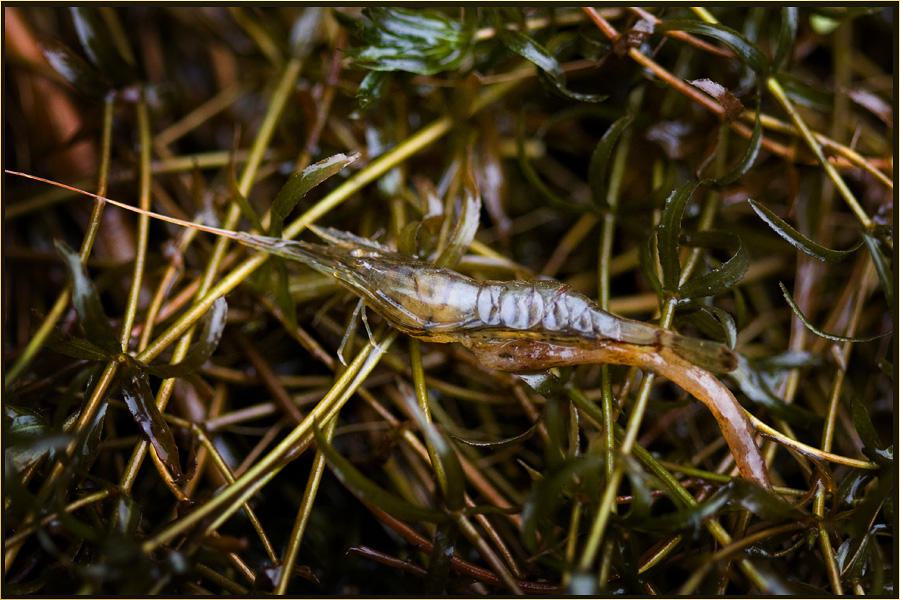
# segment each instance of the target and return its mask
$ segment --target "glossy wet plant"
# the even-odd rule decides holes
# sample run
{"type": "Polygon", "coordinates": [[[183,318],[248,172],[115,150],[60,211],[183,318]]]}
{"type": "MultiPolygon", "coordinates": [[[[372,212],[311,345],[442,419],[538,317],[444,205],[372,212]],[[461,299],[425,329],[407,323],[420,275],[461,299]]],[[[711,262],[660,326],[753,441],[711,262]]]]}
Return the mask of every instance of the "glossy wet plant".
{"type": "Polygon", "coordinates": [[[773,485],[771,490],[737,477],[733,456],[710,415],[679,388],[632,366],[539,362],[535,336],[524,327],[500,360],[405,335],[322,273],[218,239],[136,217],[55,187],[6,179],[5,235],[4,478],[5,585],[16,593],[705,593],[887,593],[893,586],[893,356],[893,190],[890,110],[889,14],[881,9],[466,9],[13,9],[8,13],[16,159],[4,165],[197,224],[293,239],[314,225],[335,227],[422,262],[449,265],[475,282],[554,278],[598,301],[598,308],[727,348],[737,362],[708,380],[742,403],[773,485]],[[518,376],[491,369],[503,361],[532,367],[518,376]]]}

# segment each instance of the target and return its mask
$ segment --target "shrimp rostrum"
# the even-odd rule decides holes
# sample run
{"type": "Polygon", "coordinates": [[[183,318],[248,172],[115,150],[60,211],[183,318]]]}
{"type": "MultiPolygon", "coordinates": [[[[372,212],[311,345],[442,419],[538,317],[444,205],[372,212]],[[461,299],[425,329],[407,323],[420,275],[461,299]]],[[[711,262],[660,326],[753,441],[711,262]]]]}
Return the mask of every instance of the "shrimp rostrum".
{"type": "Polygon", "coordinates": [[[735,397],[710,371],[730,371],[737,367],[737,356],[723,344],[685,337],[660,327],[612,315],[584,295],[557,281],[478,281],[454,271],[392,251],[372,241],[336,229],[312,228],[328,245],[279,240],[237,234],[241,243],[302,262],[340,281],[398,329],[415,338],[438,343],[459,342],[469,348],[484,366],[510,372],[533,372],[554,367],[590,363],[623,364],[654,372],[676,383],[706,405],[717,420],[742,476],[771,490],[765,462],[753,438],[753,428],[735,397]]]}

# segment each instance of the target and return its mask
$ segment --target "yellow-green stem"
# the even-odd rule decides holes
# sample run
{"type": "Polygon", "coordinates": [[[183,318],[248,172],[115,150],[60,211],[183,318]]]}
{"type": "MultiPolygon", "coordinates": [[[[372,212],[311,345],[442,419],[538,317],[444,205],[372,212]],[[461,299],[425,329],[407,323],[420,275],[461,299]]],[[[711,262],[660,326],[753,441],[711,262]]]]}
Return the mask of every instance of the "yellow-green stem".
{"type": "MultiPolygon", "coordinates": [[[[6,374],[4,385],[8,388],[28,367],[68,305],[71,295],[71,284],[67,284],[35,333],[29,340],[23,352],[6,374]]],[[[112,129],[114,110],[114,95],[108,95],[104,106],[100,161],[97,189],[97,195],[106,196],[109,176],[112,129]]],[[[90,254],[100,226],[100,222],[105,204],[95,199],[87,229],[79,253],[82,263],[86,262],[87,258],[90,254]]]]}
{"type": "MultiPolygon", "coordinates": [[[[322,478],[326,465],[324,455],[318,450],[315,455],[306,488],[303,495],[303,500],[297,514],[292,532],[283,557],[278,581],[274,591],[274,595],[286,595],[287,587],[296,561],[304,534],[322,478]]],[[[337,419],[332,417],[322,428],[322,432],[328,443],[332,442],[337,419]]]]}
{"type": "MultiPolygon", "coordinates": [[[[142,213],[138,218],[138,236],[131,285],[126,305],[120,337],[120,344],[123,352],[127,352],[143,283],[143,276],[146,260],[150,217],[142,213]]],[[[145,92],[141,89],[140,98],[136,105],[139,138],[140,156],[139,197],[139,207],[144,210],[150,210],[151,153],[152,138],[145,92]]]]}

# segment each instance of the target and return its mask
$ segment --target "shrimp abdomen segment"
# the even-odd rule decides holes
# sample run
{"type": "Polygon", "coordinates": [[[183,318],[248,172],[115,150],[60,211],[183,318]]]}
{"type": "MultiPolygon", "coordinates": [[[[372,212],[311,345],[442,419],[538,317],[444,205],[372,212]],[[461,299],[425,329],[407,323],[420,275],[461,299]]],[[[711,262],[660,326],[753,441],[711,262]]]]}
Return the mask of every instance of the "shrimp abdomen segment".
{"type": "Polygon", "coordinates": [[[602,310],[587,297],[556,281],[513,281],[503,282],[489,281],[481,283],[476,302],[476,316],[484,326],[521,331],[542,331],[554,334],[569,335],[587,339],[603,339],[616,340],[635,344],[650,345],[656,342],[656,328],[646,324],[617,317],[602,310]]]}

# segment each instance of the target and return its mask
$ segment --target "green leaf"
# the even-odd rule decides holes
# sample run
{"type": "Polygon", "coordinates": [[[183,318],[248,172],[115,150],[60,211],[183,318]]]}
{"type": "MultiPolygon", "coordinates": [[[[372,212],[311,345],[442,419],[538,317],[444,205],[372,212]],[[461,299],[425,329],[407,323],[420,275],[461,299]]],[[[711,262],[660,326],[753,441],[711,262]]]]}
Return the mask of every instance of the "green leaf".
{"type": "Polygon", "coordinates": [[[334,13],[339,22],[356,34],[367,46],[345,50],[356,66],[377,71],[404,71],[428,75],[457,69],[468,54],[475,25],[474,10],[467,9],[465,22],[461,23],[436,10],[374,7],[363,8],[364,19],[355,19],[339,11],[334,13]]]}
{"type": "Polygon", "coordinates": [[[606,207],[607,182],[607,170],[612,152],[621,135],[634,119],[633,115],[625,115],[614,122],[603,135],[592,153],[589,166],[588,180],[594,202],[598,207],[606,207]]]}
{"type": "Polygon", "coordinates": [[[843,251],[829,249],[810,240],[777,216],[769,209],[757,201],[748,198],[748,202],[757,214],[779,235],[798,249],[813,257],[825,262],[836,263],[841,261],[861,246],[862,240],[852,248],[843,251]]]}
{"type": "Polygon", "coordinates": [[[448,520],[449,516],[438,510],[429,508],[419,507],[393,495],[367,478],[329,444],[322,432],[320,426],[315,426],[313,430],[318,448],[322,453],[333,473],[344,486],[360,499],[375,506],[394,517],[409,522],[417,522],[422,521],[439,523],[448,520]]]}
{"type": "MultiPolygon", "coordinates": [[[[763,370],[757,362],[750,363],[744,356],[739,356],[737,368],[726,375],[736,383],[743,394],[757,406],[763,407],[773,415],[793,425],[807,429],[821,421],[819,417],[810,411],[793,404],[787,404],[775,394],[761,371],[763,370]]],[[[802,364],[808,364],[807,360],[802,364]]]]}
{"type": "Polygon", "coordinates": [[[537,393],[545,397],[550,397],[560,392],[565,382],[564,379],[556,375],[553,371],[548,370],[535,373],[518,373],[517,376],[537,393]]]}
{"type": "Polygon", "coordinates": [[[79,39],[84,50],[90,60],[99,70],[119,87],[135,82],[136,77],[135,70],[122,56],[116,47],[110,34],[108,25],[104,22],[96,8],[83,6],[69,8],[79,39]]]}
{"type": "Polygon", "coordinates": [[[61,354],[75,358],[84,360],[107,361],[114,359],[117,354],[108,352],[90,342],[70,335],[57,327],[53,327],[45,342],[47,347],[61,354]]]}
{"type": "Polygon", "coordinates": [[[893,467],[893,445],[885,447],[877,433],[868,412],[855,395],[850,392],[849,397],[851,413],[851,418],[862,443],[865,453],[874,461],[884,467],[893,467]]]}
{"type": "Polygon", "coordinates": [[[5,451],[5,464],[14,468],[17,473],[23,472],[39,461],[66,447],[71,441],[71,436],[67,434],[54,434],[39,413],[29,408],[17,406],[4,401],[3,408],[3,435],[5,451]]]}
{"type": "Polygon", "coordinates": [[[72,299],[88,340],[103,350],[117,355],[121,350],[120,346],[105,314],[97,290],[88,276],[87,271],[78,254],[62,241],[56,240],[55,244],[59,253],[63,258],[73,287],[72,299]]]}
{"type": "Polygon", "coordinates": [[[566,456],[567,428],[568,415],[564,408],[561,398],[557,396],[549,398],[544,409],[543,418],[547,435],[544,445],[545,469],[552,472],[558,468],[566,456]]]}
{"type": "Polygon", "coordinates": [[[103,99],[111,88],[110,84],[83,59],[64,44],[54,39],[42,38],[39,42],[40,48],[50,65],[67,81],[77,90],[86,96],[97,99],[103,99]]]}
{"type": "Polygon", "coordinates": [[[268,235],[274,237],[281,237],[284,221],[298,203],[309,191],[347,166],[358,159],[360,155],[357,151],[348,155],[339,153],[309,166],[289,179],[277,194],[271,206],[271,220],[268,235]]]}
{"type": "Polygon", "coordinates": [[[686,234],[680,239],[688,246],[697,247],[716,248],[725,250],[733,255],[726,262],[702,275],[693,277],[678,289],[678,293],[684,299],[698,298],[717,295],[729,289],[742,279],[749,267],[749,261],[740,239],[737,235],[722,231],[703,231],[686,234]]]}
{"type": "Polygon", "coordinates": [[[679,31],[711,37],[723,43],[734,51],[740,60],[746,64],[760,77],[764,77],[769,72],[769,61],[759,48],[740,33],[721,24],[713,24],[691,20],[669,20],[656,24],[655,32],[660,33],[670,31],[679,31]]]}
{"type": "Polygon", "coordinates": [[[796,37],[799,23],[799,9],[796,7],[782,7],[781,21],[773,63],[773,71],[780,70],[785,61],[790,57],[796,37]]]}
{"type": "MultiPolygon", "coordinates": [[[[591,455],[568,461],[559,466],[552,474],[538,482],[523,506],[521,536],[525,547],[532,552],[536,552],[540,546],[553,548],[556,544],[556,520],[557,509],[564,499],[571,495],[573,489],[579,485],[574,482],[579,480],[583,486],[587,480],[592,480],[596,485],[599,474],[605,471],[606,456],[591,455]],[[541,546],[538,543],[540,533],[541,546]]],[[[586,497],[599,497],[599,495],[586,497]]]]}
{"type": "MultiPolygon", "coordinates": [[[[878,240],[867,232],[863,236],[863,240],[866,245],[871,257],[883,289],[888,306],[894,306],[893,283],[893,278],[892,269],[889,263],[889,259],[880,251],[878,244],[878,240]]],[[[892,311],[890,315],[893,317],[892,311]]]]}
{"type": "Polygon", "coordinates": [[[178,377],[183,377],[192,373],[204,365],[209,359],[220,342],[225,326],[228,307],[224,297],[220,296],[213,302],[212,306],[203,319],[202,329],[197,342],[189,350],[183,359],[177,363],[168,365],[150,365],[142,364],[141,369],[147,373],[163,379],[178,377]]]}
{"type": "Polygon", "coordinates": [[[833,341],[861,343],[871,341],[891,334],[892,330],[870,337],[849,337],[830,334],[820,330],[813,325],[803,314],[782,282],[778,282],[783,294],[783,295],[795,314],[808,329],[819,336],[833,341]]]}
{"type": "Polygon", "coordinates": [[[434,465],[443,472],[447,483],[447,488],[444,492],[447,508],[452,511],[460,511],[464,506],[465,478],[460,461],[452,444],[434,425],[427,420],[418,404],[411,400],[407,403],[411,413],[415,418],[423,434],[441,465],[434,465]]]}
{"type": "Polygon", "coordinates": [[[228,175],[228,187],[230,200],[238,206],[243,217],[247,219],[255,231],[263,232],[263,228],[258,215],[240,189],[235,170],[235,153],[237,149],[235,146],[229,156],[228,175]]]}
{"type": "Polygon", "coordinates": [[[474,238],[480,224],[481,198],[472,169],[471,161],[467,159],[461,173],[462,181],[462,203],[454,230],[450,236],[447,243],[435,261],[436,266],[453,268],[466,253],[474,238]]]}
{"type": "Polygon", "coordinates": [[[162,462],[166,465],[176,480],[180,479],[182,474],[179,458],[178,449],[170,429],[160,413],[145,374],[141,372],[138,365],[131,363],[126,363],[120,376],[122,396],[134,420],[143,434],[153,446],[162,462]]]}
{"type": "Polygon", "coordinates": [[[718,186],[725,186],[730,185],[737,181],[746,174],[755,162],[758,156],[761,145],[763,129],[761,121],[761,114],[759,108],[761,105],[761,95],[758,93],[757,112],[752,133],[746,149],[740,160],[731,170],[719,177],[713,180],[712,183],[718,186]]]}
{"type": "Polygon", "coordinates": [[[558,207],[563,208],[572,209],[573,205],[568,201],[555,194],[542,180],[532,165],[525,148],[524,119],[524,114],[520,114],[517,130],[516,143],[518,161],[523,174],[528,182],[533,188],[547,199],[552,204],[558,207]]]}
{"type": "Polygon", "coordinates": [[[582,102],[598,103],[606,99],[607,95],[584,94],[571,91],[566,86],[566,79],[565,74],[555,57],[545,48],[530,36],[520,31],[509,29],[498,24],[496,28],[498,39],[503,43],[505,47],[533,63],[539,70],[540,78],[565,97],[582,102]]]}
{"type": "Polygon", "coordinates": [[[357,99],[361,108],[366,109],[379,103],[386,94],[394,78],[392,73],[380,71],[372,71],[365,76],[360,84],[356,94],[357,99]]]}
{"type": "Polygon", "coordinates": [[[75,456],[75,462],[78,468],[85,472],[89,471],[94,462],[99,454],[100,449],[99,445],[105,419],[109,406],[108,402],[103,402],[88,426],[87,431],[82,434],[83,442],[78,445],[75,456]]]}
{"type": "Polygon", "coordinates": [[[661,283],[658,277],[652,250],[653,244],[653,235],[647,235],[645,243],[639,244],[639,267],[644,278],[661,302],[664,297],[664,291],[661,283]]]}
{"type": "Polygon", "coordinates": [[[531,426],[522,433],[512,437],[490,442],[468,440],[458,436],[453,435],[449,436],[456,441],[474,447],[483,448],[493,450],[498,450],[521,443],[530,438],[538,431],[541,421],[536,421],[531,426]]]}
{"type": "Polygon", "coordinates": [[[677,291],[681,267],[678,254],[678,243],[682,220],[686,204],[700,183],[694,182],[686,182],[673,191],[669,196],[666,201],[657,230],[657,244],[663,279],[663,288],[671,292],[677,291]]]}
{"type": "Polygon", "coordinates": [[[750,481],[740,478],[735,478],[730,481],[709,498],[693,507],[682,509],[673,514],[651,517],[635,524],[636,528],[652,531],[656,530],[670,532],[688,529],[696,530],[708,519],[715,516],[728,507],[743,508],[768,521],[775,522],[790,519],[797,521],[811,520],[810,516],[786,501],[776,494],[750,481]]]}
{"type": "Polygon", "coordinates": [[[118,494],[114,503],[108,524],[108,531],[123,534],[130,538],[134,536],[140,523],[142,512],[139,505],[132,499],[124,494],[118,494]]]}
{"type": "Polygon", "coordinates": [[[831,91],[810,83],[788,72],[778,73],[778,80],[781,84],[786,96],[798,104],[820,111],[830,111],[834,110],[835,93],[831,91]]]}
{"type": "Polygon", "coordinates": [[[455,555],[455,545],[460,530],[454,521],[446,521],[438,524],[432,537],[433,546],[423,586],[424,595],[435,596],[443,594],[445,586],[451,567],[451,562],[455,555]]]}
{"type": "Polygon", "coordinates": [[[702,301],[695,300],[678,304],[676,308],[678,314],[684,313],[684,318],[698,326],[704,333],[717,340],[723,340],[728,347],[732,349],[736,346],[737,332],[737,327],[732,316],[727,312],[715,306],[708,306],[701,303],[702,301]]]}

